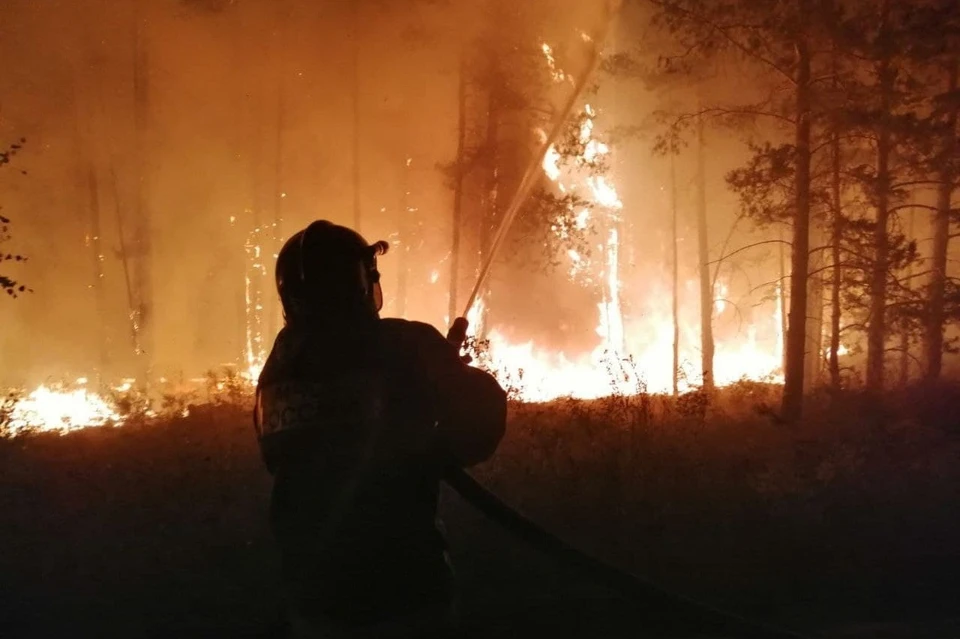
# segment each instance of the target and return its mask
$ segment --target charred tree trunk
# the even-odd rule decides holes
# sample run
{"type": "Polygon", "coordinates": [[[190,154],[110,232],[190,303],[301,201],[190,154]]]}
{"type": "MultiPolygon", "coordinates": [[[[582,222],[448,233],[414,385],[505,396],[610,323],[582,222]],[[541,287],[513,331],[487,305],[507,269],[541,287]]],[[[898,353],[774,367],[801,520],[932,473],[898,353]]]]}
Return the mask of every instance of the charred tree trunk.
{"type": "Polygon", "coordinates": [[[88,244],[92,261],[93,286],[98,320],[99,366],[99,376],[101,380],[109,365],[109,347],[108,326],[106,298],[104,286],[105,275],[103,265],[104,260],[101,231],[101,210],[99,194],[99,187],[96,170],[92,164],[87,169],[86,183],[88,198],[88,244]]]}
{"type": "Polygon", "coordinates": [[[90,125],[91,113],[85,109],[83,91],[89,85],[82,76],[83,70],[75,67],[74,72],[75,82],[73,87],[77,180],[77,200],[80,217],[87,220],[85,236],[85,243],[91,259],[91,283],[89,287],[93,294],[93,299],[97,320],[98,363],[97,372],[98,383],[103,381],[108,364],[109,354],[109,324],[104,286],[103,247],[101,232],[101,208],[95,155],[89,147],[91,139],[95,139],[94,135],[86,130],[90,125]]]}
{"type": "Polygon", "coordinates": [[[832,207],[831,242],[832,269],[831,274],[831,314],[829,366],[831,389],[835,392],[840,391],[841,383],[839,361],[840,336],[842,271],[841,258],[841,245],[843,230],[843,221],[841,197],[841,151],[839,134],[835,132],[832,137],[831,195],[832,207]]]}
{"type": "Polygon", "coordinates": [[[250,209],[246,227],[242,224],[240,234],[244,250],[243,273],[242,317],[244,357],[248,364],[261,363],[265,358],[265,342],[273,336],[265,338],[264,313],[270,314],[271,305],[267,300],[273,298],[268,293],[267,278],[261,263],[264,242],[272,241],[273,235],[264,224],[264,198],[263,187],[266,181],[264,177],[264,155],[266,127],[264,121],[264,97],[257,100],[254,112],[252,129],[256,132],[252,135],[254,142],[249,169],[251,174],[250,209]]]}
{"type": "Polygon", "coordinates": [[[811,140],[811,56],[807,34],[809,9],[809,0],[799,0],[799,36],[796,43],[797,66],[796,85],[796,106],[797,116],[795,133],[796,155],[795,197],[796,201],[793,224],[789,316],[785,359],[786,363],[782,408],[783,418],[790,422],[799,420],[802,415],[807,295],[807,282],[809,251],[811,140]]]}
{"type": "Polygon", "coordinates": [[[702,115],[698,120],[698,146],[697,169],[698,199],[697,214],[700,299],[700,312],[703,389],[710,393],[714,387],[714,342],[712,329],[713,303],[712,278],[710,273],[706,197],[704,123],[702,115]]]}
{"type": "Polygon", "coordinates": [[[887,118],[890,111],[896,71],[892,68],[890,58],[892,53],[889,41],[889,0],[884,0],[881,7],[881,28],[880,37],[881,57],[878,70],[880,107],[877,141],[877,167],[875,200],[876,214],[873,237],[874,259],[871,269],[870,286],[870,315],[867,330],[867,346],[866,385],[869,390],[880,391],[884,384],[884,362],[886,331],[887,282],[889,266],[889,244],[888,231],[891,178],[890,167],[892,148],[892,136],[887,118]]]}
{"type": "MultiPolygon", "coordinates": [[[[937,210],[934,219],[933,251],[929,289],[929,306],[925,336],[925,378],[930,381],[938,380],[941,373],[943,354],[943,332],[945,317],[945,292],[947,276],[947,258],[949,245],[951,202],[957,179],[952,169],[953,164],[949,159],[941,162],[940,182],[938,186],[937,210]]],[[[957,105],[955,101],[947,117],[943,150],[944,158],[950,158],[956,155],[958,112],[957,105]]],[[[956,93],[958,86],[958,62],[954,60],[948,71],[948,89],[951,94],[956,93]]]]}
{"type": "Polygon", "coordinates": [[[670,173],[671,189],[672,217],[672,303],[673,325],[672,392],[674,397],[678,397],[679,351],[679,313],[678,290],[679,281],[678,274],[678,222],[675,156],[671,155],[670,173]]]}
{"type": "MultiPolygon", "coordinates": [[[[484,147],[486,173],[484,183],[484,201],[479,218],[480,224],[478,262],[482,263],[488,253],[492,239],[492,234],[499,216],[499,191],[500,177],[499,173],[500,157],[500,124],[499,79],[495,79],[489,93],[487,119],[484,147]]],[[[487,306],[482,305],[483,312],[478,319],[482,330],[486,325],[487,306]]],[[[478,297],[483,297],[483,290],[478,297]]]]}
{"type": "Polygon", "coordinates": [[[788,333],[788,310],[789,296],[787,290],[787,279],[786,256],[785,244],[783,228],[780,226],[778,236],[779,258],[778,262],[779,266],[779,302],[781,338],[781,364],[782,370],[786,371],[786,360],[787,346],[786,342],[788,333]]]}
{"type": "Polygon", "coordinates": [[[115,171],[111,166],[110,175],[118,235],[119,252],[124,278],[125,289],[127,297],[128,315],[130,319],[130,329],[131,345],[136,353],[139,348],[139,334],[136,319],[137,300],[134,288],[133,273],[135,266],[130,255],[129,244],[126,237],[126,226],[119,191],[118,178],[115,171]]]}
{"type": "MultiPolygon", "coordinates": [[[[267,256],[277,255],[282,247],[285,190],[284,177],[284,137],[286,117],[286,86],[285,77],[287,66],[286,45],[287,47],[286,28],[289,17],[282,9],[283,4],[279,3],[277,17],[278,22],[276,50],[276,96],[274,156],[273,222],[271,232],[263,233],[261,244],[266,250],[267,256]]],[[[271,296],[272,304],[264,310],[265,317],[264,328],[266,339],[271,340],[278,332],[277,324],[281,316],[275,297],[271,296]]]]}
{"type": "Polygon", "coordinates": [[[398,317],[405,317],[407,308],[410,250],[412,241],[411,224],[410,216],[411,210],[409,199],[410,193],[410,170],[412,162],[412,158],[407,158],[404,162],[402,177],[402,191],[401,195],[399,227],[398,232],[400,253],[398,263],[397,312],[398,317]]]}
{"type": "MultiPolygon", "coordinates": [[[[910,327],[908,322],[902,321],[900,336],[900,359],[899,382],[900,387],[906,387],[909,381],[909,369],[910,353],[909,349],[910,341],[910,327]]],[[[915,207],[911,207],[909,213],[909,217],[906,241],[913,241],[915,237],[915,207]]],[[[906,282],[913,282],[913,261],[907,265],[906,282]]]]}
{"type": "Polygon", "coordinates": [[[135,179],[133,249],[135,267],[132,284],[136,301],[132,319],[135,337],[135,353],[138,363],[138,374],[141,384],[149,385],[151,372],[153,319],[152,314],[153,293],[152,288],[152,219],[149,200],[147,194],[147,153],[146,144],[149,110],[148,46],[146,38],[146,22],[138,2],[134,14],[134,60],[133,77],[134,101],[135,179]]]}
{"type": "Polygon", "coordinates": [[[448,325],[458,316],[458,288],[463,196],[466,136],[466,83],[465,52],[462,51],[459,65],[458,88],[458,129],[455,173],[450,266],[450,277],[448,301],[448,325]]]}
{"type": "Polygon", "coordinates": [[[804,386],[805,392],[811,391],[820,381],[823,347],[822,341],[824,308],[823,307],[823,280],[821,274],[823,261],[823,253],[820,249],[822,235],[819,227],[812,232],[817,249],[811,255],[808,269],[816,274],[808,279],[807,330],[806,360],[804,367],[804,386]]]}
{"type": "Polygon", "coordinates": [[[484,197],[485,205],[481,219],[480,240],[481,261],[485,257],[490,247],[491,237],[491,232],[495,226],[498,213],[499,161],[500,157],[499,138],[500,111],[497,88],[492,88],[489,98],[488,115],[485,145],[485,151],[487,158],[487,173],[484,197]]]}
{"type": "Polygon", "coordinates": [[[361,233],[360,152],[360,54],[361,56],[359,1],[354,1],[352,12],[353,33],[352,52],[352,176],[354,229],[361,233]]]}

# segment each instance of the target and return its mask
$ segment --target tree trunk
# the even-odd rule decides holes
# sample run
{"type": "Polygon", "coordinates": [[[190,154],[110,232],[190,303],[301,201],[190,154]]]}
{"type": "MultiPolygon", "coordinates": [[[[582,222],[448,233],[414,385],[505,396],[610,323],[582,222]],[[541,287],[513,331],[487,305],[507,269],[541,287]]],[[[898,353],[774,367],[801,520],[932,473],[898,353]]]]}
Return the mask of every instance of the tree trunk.
{"type": "Polygon", "coordinates": [[[679,349],[679,329],[678,276],[678,222],[675,156],[671,154],[670,175],[672,211],[672,303],[673,323],[673,348],[672,371],[672,392],[674,397],[678,397],[679,349]]]}
{"type": "Polygon", "coordinates": [[[92,163],[88,168],[86,181],[87,185],[88,203],[88,241],[91,252],[93,284],[98,321],[99,365],[99,375],[101,382],[109,364],[109,352],[108,323],[106,311],[107,307],[104,285],[105,275],[103,265],[104,260],[101,233],[101,212],[97,174],[92,163]]]}
{"type": "Polygon", "coordinates": [[[884,363],[886,331],[885,318],[887,299],[887,282],[889,266],[889,243],[888,232],[890,187],[891,183],[890,166],[892,140],[889,123],[885,120],[890,111],[895,75],[890,58],[892,52],[888,40],[889,0],[884,0],[881,6],[881,28],[880,36],[881,58],[878,69],[880,100],[880,116],[877,144],[877,170],[875,199],[876,217],[873,236],[874,256],[870,281],[870,313],[867,331],[867,358],[866,385],[869,390],[880,391],[884,384],[884,363]]]}
{"type": "Polygon", "coordinates": [[[412,243],[410,217],[411,210],[409,200],[410,191],[409,176],[412,158],[405,158],[402,176],[402,191],[401,195],[399,227],[398,232],[400,253],[398,263],[397,307],[397,316],[402,318],[406,316],[407,307],[410,247],[412,243]]]}
{"type": "Polygon", "coordinates": [[[782,406],[783,419],[792,423],[802,417],[807,290],[807,280],[809,252],[810,182],[811,156],[810,142],[811,134],[811,56],[806,31],[810,0],[799,0],[799,36],[796,43],[797,59],[796,104],[797,117],[795,135],[796,146],[795,207],[793,226],[789,314],[787,340],[785,378],[782,406]]]}
{"type": "Polygon", "coordinates": [[[455,175],[452,228],[449,290],[448,301],[448,326],[458,316],[458,291],[460,247],[462,216],[462,206],[464,183],[465,146],[466,142],[466,83],[465,52],[461,51],[458,82],[458,130],[455,175]]]}
{"type": "Polygon", "coordinates": [[[819,227],[812,230],[816,250],[810,255],[809,270],[816,274],[808,279],[808,285],[806,345],[804,372],[804,392],[810,392],[819,383],[823,357],[823,346],[822,342],[823,326],[823,291],[822,266],[824,261],[821,247],[822,241],[822,236],[819,227]]]}
{"type": "Polygon", "coordinates": [[[148,47],[146,37],[146,20],[140,8],[140,3],[136,3],[134,13],[134,57],[133,80],[134,95],[135,183],[133,246],[134,261],[133,286],[136,302],[132,320],[136,337],[135,348],[139,381],[144,385],[149,385],[151,373],[153,319],[152,314],[153,293],[152,288],[152,219],[147,191],[147,156],[146,143],[149,109],[148,47]]]}
{"type": "MultiPolygon", "coordinates": [[[[84,89],[90,85],[85,80],[83,67],[79,65],[73,69],[75,81],[73,86],[77,181],[77,199],[80,216],[87,219],[85,243],[90,252],[92,270],[90,274],[92,281],[89,288],[92,290],[97,322],[96,330],[98,347],[97,384],[103,382],[109,359],[109,324],[104,286],[103,251],[101,232],[101,208],[95,154],[89,146],[96,135],[86,131],[93,116],[91,112],[84,108],[84,89]]],[[[81,58],[85,51],[81,51],[81,58]]]]}
{"type": "Polygon", "coordinates": [[[698,199],[697,214],[700,293],[700,312],[703,389],[710,393],[714,387],[714,342],[712,328],[713,302],[712,279],[710,275],[706,195],[704,127],[702,115],[697,122],[698,145],[697,168],[698,199]]]}
{"type": "Polygon", "coordinates": [[[485,145],[485,150],[487,157],[487,175],[484,196],[486,205],[481,216],[480,243],[480,255],[482,261],[490,248],[491,232],[495,226],[498,215],[499,159],[499,124],[500,112],[496,86],[491,91],[489,98],[488,116],[485,145]]]}
{"type": "Polygon", "coordinates": [[[266,241],[272,242],[274,236],[263,223],[264,197],[264,153],[266,129],[264,119],[265,111],[264,98],[260,97],[251,111],[251,137],[254,143],[250,155],[249,172],[250,206],[249,217],[240,224],[240,239],[244,248],[242,305],[244,358],[249,366],[262,364],[265,359],[266,342],[274,336],[265,337],[264,314],[269,314],[272,306],[268,299],[273,299],[273,286],[268,286],[268,280],[260,258],[266,241]]]}
{"type": "MultiPolygon", "coordinates": [[[[478,254],[479,264],[482,264],[489,250],[492,239],[492,234],[499,216],[499,200],[498,193],[499,189],[500,131],[500,110],[498,80],[494,80],[488,99],[488,109],[484,148],[486,159],[486,172],[483,197],[484,201],[479,214],[479,249],[478,254]]],[[[478,319],[481,329],[487,325],[486,318],[489,310],[485,304],[478,319]]],[[[483,290],[477,297],[483,298],[483,290]]]]}
{"type": "Polygon", "coordinates": [[[115,171],[111,166],[110,175],[118,235],[119,255],[124,276],[125,291],[127,296],[128,316],[130,320],[130,327],[131,345],[135,353],[139,351],[139,338],[138,325],[136,321],[137,305],[136,294],[134,288],[133,274],[134,267],[133,260],[130,255],[129,244],[127,238],[123,210],[119,193],[118,178],[115,171]]]}
{"type": "MultiPolygon", "coordinates": [[[[940,182],[938,186],[938,201],[933,226],[934,230],[932,259],[928,298],[929,302],[925,340],[925,378],[930,381],[938,380],[941,373],[943,353],[943,330],[945,318],[944,304],[947,275],[947,260],[949,244],[950,216],[952,196],[956,186],[956,176],[951,169],[952,162],[945,160],[941,164],[940,182]]],[[[949,158],[956,155],[958,110],[955,102],[947,118],[943,152],[945,158],[949,158]]],[[[958,63],[954,60],[948,72],[948,89],[950,93],[956,93],[958,86],[958,63]]]]}
{"type": "Polygon", "coordinates": [[[359,1],[354,1],[352,11],[353,31],[352,54],[352,124],[352,176],[354,228],[357,232],[361,232],[360,151],[360,58],[361,51],[360,30],[359,1]]]}
{"type": "Polygon", "coordinates": [[[829,365],[831,389],[835,392],[839,391],[841,387],[839,360],[840,336],[842,271],[841,258],[841,245],[843,230],[843,222],[841,196],[841,154],[839,133],[834,132],[832,139],[831,193],[832,207],[831,244],[832,264],[831,281],[831,320],[829,365]]]}
{"type": "MultiPolygon", "coordinates": [[[[286,115],[286,79],[287,62],[286,49],[287,45],[286,26],[289,17],[282,9],[284,3],[278,3],[277,18],[278,22],[276,48],[276,111],[273,167],[274,171],[273,190],[273,222],[271,231],[263,233],[260,242],[262,249],[268,256],[277,255],[282,247],[285,190],[284,177],[284,138],[286,115]]],[[[276,296],[269,296],[273,303],[264,308],[264,333],[269,343],[278,332],[277,324],[281,315],[276,306],[276,296]]]]}
{"type": "MultiPolygon", "coordinates": [[[[909,347],[910,327],[907,322],[902,322],[900,337],[900,359],[899,382],[900,387],[906,387],[909,381],[909,366],[910,356],[909,347]]],[[[908,227],[906,235],[907,242],[913,241],[915,237],[915,207],[911,207],[909,214],[908,227]]],[[[906,281],[912,283],[913,279],[913,262],[907,264],[906,281]]]]}
{"type": "Polygon", "coordinates": [[[786,360],[787,346],[786,342],[788,333],[788,313],[789,295],[786,289],[787,283],[786,252],[783,228],[781,225],[778,229],[778,237],[779,257],[778,261],[779,269],[779,281],[778,286],[779,300],[781,343],[781,369],[786,372],[786,360]]]}

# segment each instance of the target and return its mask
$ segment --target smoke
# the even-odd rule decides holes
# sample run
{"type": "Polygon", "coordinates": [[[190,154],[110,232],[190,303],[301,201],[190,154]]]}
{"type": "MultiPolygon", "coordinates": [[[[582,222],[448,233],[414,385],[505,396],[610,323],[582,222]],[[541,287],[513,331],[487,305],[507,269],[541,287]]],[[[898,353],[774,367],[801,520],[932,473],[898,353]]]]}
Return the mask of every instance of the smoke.
{"type": "MultiPolygon", "coordinates": [[[[10,171],[0,176],[0,202],[14,222],[16,248],[32,258],[26,273],[35,293],[0,305],[0,349],[3,383],[20,383],[102,373],[113,378],[138,374],[141,359],[135,356],[131,314],[143,294],[140,338],[154,375],[193,375],[243,357],[250,314],[245,302],[245,280],[250,267],[244,247],[252,230],[278,222],[276,240],[264,246],[263,329],[275,332],[280,322],[271,287],[271,255],[280,240],[318,217],[353,225],[354,87],[359,88],[357,104],[361,231],[372,240],[383,238],[411,247],[403,266],[396,251],[383,261],[387,314],[398,311],[399,270],[406,272],[405,315],[442,325],[446,318],[452,194],[438,166],[453,161],[456,153],[458,62],[463,41],[505,67],[511,43],[550,40],[574,67],[578,35],[595,31],[603,6],[567,0],[532,2],[361,2],[255,1],[89,0],[85,2],[37,3],[13,0],[0,5],[0,54],[8,63],[0,80],[0,139],[29,139],[17,163],[28,175],[10,171]],[[149,256],[143,269],[137,225],[145,219],[149,256]]],[[[505,178],[501,198],[510,195],[505,178]]]]}

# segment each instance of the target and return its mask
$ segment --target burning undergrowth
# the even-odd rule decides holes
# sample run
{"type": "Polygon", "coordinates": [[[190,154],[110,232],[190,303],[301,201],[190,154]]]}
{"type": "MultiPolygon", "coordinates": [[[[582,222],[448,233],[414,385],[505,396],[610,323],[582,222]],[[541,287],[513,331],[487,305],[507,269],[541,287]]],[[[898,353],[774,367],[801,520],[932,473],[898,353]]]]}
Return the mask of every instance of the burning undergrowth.
{"type": "MultiPolygon", "coordinates": [[[[149,424],[188,415],[199,406],[228,406],[250,409],[254,402],[255,378],[250,372],[224,366],[219,370],[210,370],[204,378],[172,380],[162,379],[148,391],[130,378],[112,386],[91,384],[85,377],[69,383],[60,382],[41,385],[29,392],[22,389],[11,389],[0,403],[0,438],[15,438],[33,433],[48,432],[63,435],[82,429],[103,427],[114,428],[134,424],[149,424]]],[[[644,376],[631,357],[622,357],[610,350],[597,353],[597,371],[588,378],[591,383],[565,395],[555,390],[565,384],[575,384],[578,369],[571,367],[570,379],[560,379],[561,385],[542,386],[564,370],[535,368],[531,372],[521,366],[514,368],[506,365],[491,353],[490,340],[470,337],[464,349],[474,365],[492,373],[502,385],[515,405],[553,405],[557,400],[575,402],[587,399],[599,401],[600,406],[642,407],[665,402],[666,396],[649,394],[644,376]]],[[[686,411],[692,407],[703,420],[707,407],[703,390],[692,388],[669,401],[686,411]]],[[[744,379],[738,388],[764,389],[765,405],[774,405],[779,386],[744,379]]]]}
{"type": "Polygon", "coordinates": [[[10,389],[0,403],[0,438],[16,438],[27,434],[48,432],[64,435],[77,430],[102,427],[113,428],[135,424],[150,424],[172,418],[187,416],[198,405],[252,408],[254,384],[250,377],[232,368],[225,367],[217,371],[210,370],[205,377],[188,380],[161,380],[149,392],[136,384],[136,379],[126,379],[113,386],[91,384],[87,378],[80,378],[74,381],[43,384],[28,392],[22,389],[10,389]]]}

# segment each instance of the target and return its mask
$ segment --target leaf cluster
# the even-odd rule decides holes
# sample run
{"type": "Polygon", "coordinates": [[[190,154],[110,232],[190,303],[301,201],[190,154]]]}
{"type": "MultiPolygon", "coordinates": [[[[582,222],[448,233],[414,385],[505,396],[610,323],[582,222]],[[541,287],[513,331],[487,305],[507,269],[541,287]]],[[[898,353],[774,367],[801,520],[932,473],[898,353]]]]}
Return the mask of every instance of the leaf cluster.
{"type": "MultiPolygon", "coordinates": [[[[0,273],[0,289],[14,299],[24,292],[33,292],[27,286],[7,275],[0,273]]],[[[8,165],[21,149],[26,142],[26,138],[23,138],[0,151],[0,167],[8,165]]],[[[10,228],[11,220],[0,214],[0,245],[11,240],[10,228]]],[[[28,259],[19,253],[5,252],[0,251],[0,263],[9,262],[24,262],[28,259]]]]}

